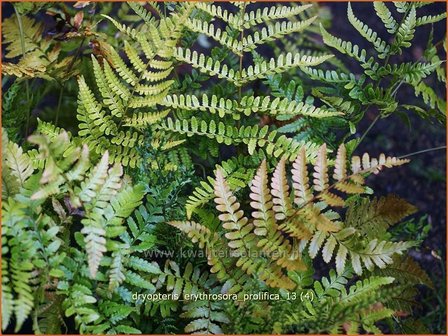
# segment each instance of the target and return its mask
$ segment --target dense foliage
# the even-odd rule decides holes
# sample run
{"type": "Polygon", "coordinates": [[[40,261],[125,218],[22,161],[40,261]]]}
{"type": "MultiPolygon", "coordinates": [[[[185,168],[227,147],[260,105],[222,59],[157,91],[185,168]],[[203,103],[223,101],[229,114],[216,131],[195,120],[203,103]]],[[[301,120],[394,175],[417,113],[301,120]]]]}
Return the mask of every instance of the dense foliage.
{"type": "Polygon", "coordinates": [[[408,252],[420,246],[423,239],[405,233],[417,208],[395,194],[379,195],[369,186],[372,176],[408,163],[408,158],[356,152],[369,130],[359,129],[367,111],[377,111],[377,120],[400,114],[404,126],[413,112],[424,122],[445,127],[445,40],[435,41],[434,27],[445,19],[445,13],[429,15],[419,14],[431,4],[420,2],[404,2],[363,4],[376,12],[378,33],[357,17],[356,10],[347,2],[347,19],[362,41],[361,45],[333,34],[330,14],[319,4],[276,4],[245,2],[218,3],[182,2],[156,3],[21,3],[8,4],[12,14],[3,18],[2,195],[2,329],[10,332],[114,334],[155,333],[442,333],[420,320],[416,310],[418,297],[433,290],[432,280],[408,252]],[[427,42],[418,58],[408,55],[418,30],[430,27],[427,42]],[[415,97],[400,95],[411,90],[415,97]]]}

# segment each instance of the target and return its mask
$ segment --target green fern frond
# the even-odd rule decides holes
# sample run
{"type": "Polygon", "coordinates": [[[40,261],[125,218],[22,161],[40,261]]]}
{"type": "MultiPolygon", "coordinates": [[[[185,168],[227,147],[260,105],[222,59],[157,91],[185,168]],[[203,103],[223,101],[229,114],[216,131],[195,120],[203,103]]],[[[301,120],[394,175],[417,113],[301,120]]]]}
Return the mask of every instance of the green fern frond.
{"type": "Polygon", "coordinates": [[[172,95],[167,95],[162,103],[165,106],[172,108],[178,108],[183,110],[194,111],[206,111],[212,114],[218,114],[222,119],[226,114],[232,115],[236,118],[240,116],[234,113],[234,109],[238,108],[238,103],[234,100],[220,98],[215,95],[210,96],[203,94],[201,98],[193,95],[172,95]]]}
{"type": "Polygon", "coordinates": [[[257,79],[263,79],[270,75],[282,73],[296,67],[305,67],[315,66],[323,63],[334,56],[333,55],[313,56],[288,53],[279,55],[276,59],[272,58],[268,61],[264,61],[260,63],[256,63],[254,66],[250,66],[246,69],[242,69],[241,73],[238,77],[235,83],[238,86],[257,79]]]}
{"type": "Polygon", "coordinates": [[[186,21],[186,26],[189,30],[206,35],[227,48],[237,55],[241,55],[243,50],[243,46],[241,41],[237,41],[232,37],[225,31],[221,30],[221,28],[216,28],[213,24],[196,19],[193,18],[186,21]]]}
{"type": "Polygon", "coordinates": [[[360,229],[363,234],[370,238],[379,237],[383,237],[389,227],[397,223],[406,217],[412,214],[416,211],[416,208],[399,197],[393,195],[389,195],[378,199],[376,198],[371,200],[367,198],[363,198],[358,201],[349,207],[346,216],[346,223],[348,226],[360,229]]]}
{"type": "Polygon", "coordinates": [[[270,8],[257,9],[256,11],[251,11],[244,14],[243,21],[243,27],[247,29],[252,27],[260,23],[266,23],[272,21],[272,20],[287,19],[291,18],[302,13],[308,9],[309,9],[313,6],[310,4],[304,4],[306,5],[294,6],[273,6],[270,8]]]}
{"type": "Polygon", "coordinates": [[[319,299],[323,299],[326,297],[330,297],[337,298],[344,290],[348,282],[348,279],[353,275],[346,269],[342,274],[338,274],[332,269],[331,269],[328,277],[322,277],[321,281],[314,281],[314,290],[316,294],[319,299]]]}
{"type": "Polygon", "coordinates": [[[273,41],[287,35],[305,30],[308,27],[315,21],[316,17],[312,17],[306,20],[294,22],[289,21],[277,22],[274,24],[262,28],[260,32],[257,31],[250,35],[243,37],[242,42],[242,51],[248,52],[256,49],[258,45],[262,45],[269,41],[273,41]]]}
{"type": "Polygon", "coordinates": [[[348,303],[352,304],[356,302],[362,301],[362,298],[369,295],[378,288],[392,283],[395,279],[391,277],[371,277],[366,279],[357,281],[355,285],[351,286],[348,292],[342,292],[341,302],[343,305],[348,303]]]}
{"type": "Polygon", "coordinates": [[[197,119],[195,116],[188,120],[179,120],[173,121],[170,117],[156,127],[164,130],[187,135],[187,136],[200,135],[214,139],[219,143],[223,143],[228,145],[241,143],[247,145],[249,154],[253,154],[257,146],[265,149],[266,153],[275,157],[279,157],[285,155],[292,159],[296,156],[299,148],[302,144],[284,136],[276,137],[277,133],[275,130],[268,133],[268,127],[259,128],[257,125],[253,126],[248,126],[239,128],[226,126],[222,121],[217,123],[212,119],[208,124],[206,121],[197,119]]]}
{"type": "Polygon", "coordinates": [[[415,94],[417,97],[421,96],[425,104],[429,105],[432,108],[437,108],[440,113],[444,115],[445,115],[446,109],[446,102],[436,94],[436,92],[428,85],[422,81],[415,85],[414,88],[415,94]]]}
{"type": "Polygon", "coordinates": [[[380,68],[379,71],[383,71],[391,75],[395,75],[403,78],[404,81],[408,83],[415,84],[428,76],[434,72],[438,66],[440,66],[441,62],[433,63],[414,63],[402,63],[399,65],[395,64],[380,68]]]}
{"type": "Polygon", "coordinates": [[[374,72],[378,69],[379,65],[374,59],[373,57],[368,58],[366,50],[361,48],[357,45],[352,44],[352,42],[348,41],[344,41],[331,35],[321,24],[321,31],[324,43],[336,49],[342,53],[352,57],[356,59],[361,65],[365,70],[367,75],[374,72]]]}
{"type": "Polygon", "coordinates": [[[19,188],[24,186],[24,184],[34,171],[31,159],[26,152],[25,154],[20,146],[8,140],[6,131],[2,127],[2,164],[3,162],[2,171],[2,179],[4,184],[5,182],[4,188],[6,188],[5,193],[1,193],[5,197],[14,195],[14,192],[17,192],[19,188]]]}
{"type": "Polygon", "coordinates": [[[347,12],[348,20],[365,39],[371,43],[372,43],[375,49],[378,53],[378,57],[383,59],[387,56],[390,50],[390,46],[378,36],[378,34],[370,28],[355,16],[349,2],[347,12]]]}
{"type": "Polygon", "coordinates": [[[185,305],[183,309],[185,312],[181,314],[181,317],[190,319],[194,319],[185,328],[185,332],[189,333],[212,334],[222,334],[223,332],[219,324],[225,324],[230,322],[230,320],[222,310],[223,308],[219,302],[205,301],[195,301],[185,305]]]}
{"type": "Polygon", "coordinates": [[[429,15],[421,17],[418,17],[416,20],[416,25],[414,26],[418,27],[424,25],[438,22],[446,18],[446,13],[441,13],[443,14],[433,15],[429,15]]]}
{"type": "Polygon", "coordinates": [[[374,2],[373,5],[376,12],[376,13],[381,20],[384,24],[390,34],[395,34],[398,28],[398,24],[396,20],[394,18],[391,12],[385,3],[381,2],[374,2]]]}
{"type": "Polygon", "coordinates": [[[401,54],[403,48],[407,48],[411,46],[411,41],[414,37],[415,30],[416,24],[416,10],[414,6],[411,6],[408,13],[406,17],[402,23],[398,28],[395,38],[395,40],[392,46],[392,50],[401,54]]]}

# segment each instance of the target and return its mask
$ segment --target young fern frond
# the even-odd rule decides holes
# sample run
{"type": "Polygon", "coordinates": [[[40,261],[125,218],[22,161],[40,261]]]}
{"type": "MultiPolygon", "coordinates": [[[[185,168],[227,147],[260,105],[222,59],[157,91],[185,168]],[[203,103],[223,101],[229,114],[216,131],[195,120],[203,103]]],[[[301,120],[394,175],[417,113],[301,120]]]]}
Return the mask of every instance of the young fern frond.
{"type": "MultiPolygon", "coordinates": [[[[392,262],[391,256],[402,252],[414,244],[410,242],[393,242],[375,239],[369,240],[369,235],[353,223],[349,216],[346,223],[342,223],[336,212],[326,209],[328,206],[339,207],[346,205],[344,199],[334,193],[333,189],[346,194],[360,194],[365,192],[364,179],[368,174],[377,173],[383,168],[401,165],[408,161],[382,156],[372,159],[365,153],[362,160],[356,156],[352,157],[351,172],[348,167],[345,146],[340,146],[334,164],[333,176],[334,182],[330,179],[326,147],[324,144],[318,152],[314,165],[313,181],[311,186],[308,171],[305,150],[301,148],[292,168],[293,191],[290,191],[285,169],[286,159],[282,158],[276,168],[269,188],[266,161],[262,162],[251,183],[250,205],[253,210],[250,218],[246,217],[224,176],[224,170],[217,168],[214,188],[216,205],[228,245],[237,255],[236,265],[249,275],[256,274],[270,286],[286,288],[292,287],[271,262],[268,273],[260,272],[260,266],[268,260],[287,270],[303,269],[304,266],[300,259],[300,255],[293,251],[292,244],[299,242],[301,252],[308,244],[308,253],[311,258],[315,258],[321,249],[324,261],[330,262],[337,247],[335,259],[337,272],[342,273],[350,256],[354,271],[358,274],[362,273],[363,266],[371,271],[374,266],[383,268],[392,262]],[[267,259],[249,260],[244,255],[255,249],[260,249],[267,254],[267,259]],[[294,198],[296,205],[291,202],[294,198]]],[[[220,239],[200,224],[192,222],[171,222],[170,224],[186,232],[193,242],[199,242],[199,246],[209,250],[220,239]]],[[[384,221],[392,222],[385,216],[384,221]]],[[[404,217],[396,216],[397,221],[404,217]]]]}
{"type": "MultiPolygon", "coordinates": [[[[250,181],[252,180],[257,168],[266,155],[261,151],[256,151],[252,157],[240,156],[236,158],[227,160],[216,166],[217,169],[221,169],[228,183],[230,189],[234,192],[247,186],[250,181]]],[[[211,177],[207,177],[206,181],[201,181],[199,186],[195,188],[193,192],[189,197],[186,203],[186,210],[187,218],[190,219],[193,213],[200,207],[210,202],[214,196],[214,179],[211,177]]]]}

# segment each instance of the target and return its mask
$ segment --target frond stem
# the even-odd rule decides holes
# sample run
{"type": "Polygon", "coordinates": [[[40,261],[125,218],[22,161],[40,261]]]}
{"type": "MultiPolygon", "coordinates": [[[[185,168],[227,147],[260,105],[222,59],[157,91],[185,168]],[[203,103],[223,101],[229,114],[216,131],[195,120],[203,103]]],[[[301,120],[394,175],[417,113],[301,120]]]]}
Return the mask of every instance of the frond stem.
{"type": "Polygon", "coordinates": [[[358,143],[358,146],[360,142],[361,143],[370,131],[380,118],[381,117],[381,113],[379,113],[366,130],[362,135],[358,143]]]}
{"type": "Polygon", "coordinates": [[[414,152],[398,157],[400,159],[402,159],[417,155],[429,152],[445,149],[448,147],[446,146],[441,146],[437,147],[429,148],[427,149],[414,152]]]}

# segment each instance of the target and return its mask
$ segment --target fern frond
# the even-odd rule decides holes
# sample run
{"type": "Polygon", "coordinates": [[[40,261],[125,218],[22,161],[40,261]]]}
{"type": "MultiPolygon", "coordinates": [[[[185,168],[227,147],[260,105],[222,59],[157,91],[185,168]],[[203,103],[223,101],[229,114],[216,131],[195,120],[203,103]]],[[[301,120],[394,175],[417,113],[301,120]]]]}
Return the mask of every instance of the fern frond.
{"type": "Polygon", "coordinates": [[[410,42],[414,37],[415,30],[416,24],[416,11],[415,6],[411,6],[410,10],[405,19],[402,23],[398,28],[392,48],[396,52],[401,53],[403,48],[407,48],[411,46],[410,42]]]}
{"type": "Polygon", "coordinates": [[[208,301],[197,301],[186,304],[183,308],[185,312],[180,315],[184,318],[195,319],[184,328],[186,333],[215,334],[222,334],[223,332],[219,324],[225,324],[230,322],[230,320],[222,310],[223,307],[218,302],[208,301]]]}
{"type": "Polygon", "coordinates": [[[273,198],[273,209],[275,213],[275,217],[277,220],[281,220],[289,216],[292,210],[292,206],[290,198],[290,194],[289,185],[287,181],[286,170],[286,163],[284,159],[281,159],[278,164],[275,170],[272,178],[271,187],[271,191],[273,198]]]}
{"type": "Polygon", "coordinates": [[[241,49],[246,52],[249,52],[257,48],[258,45],[262,45],[269,41],[273,41],[282,37],[293,33],[302,31],[311,25],[315,21],[316,17],[312,17],[306,20],[295,22],[288,21],[278,22],[272,25],[268,25],[267,27],[263,27],[260,32],[257,31],[252,34],[247,36],[243,38],[242,43],[241,49]]]}
{"type": "Polygon", "coordinates": [[[44,27],[42,23],[39,23],[27,16],[21,16],[24,34],[23,38],[25,50],[22,50],[20,31],[18,25],[16,16],[11,16],[10,18],[6,19],[2,22],[2,28],[3,39],[2,43],[7,44],[5,56],[7,58],[14,58],[33,51],[39,48],[39,44],[42,39],[42,35],[44,27]]]}
{"type": "Polygon", "coordinates": [[[11,267],[11,283],[17,296],[14,305],[14,312],[16,319],[15,333],[19,331],[34,306],[34,301],[33,290],[31,285],[31,281],[34,276],[32,271],[34,267],[30,260],[31,258],[33,249],[30,241],[21,241],[20,244],[15,245],[11,250],[11,259],[10,263],[11,267]]]}
{"type": "Polygon", "coordinates": [[[2,268],[5,272],[5,278],[2,278],[2,285],[5,285],[5,289],[2,288],[2,294],[6,295],[1,299],[6,305],[2,309],[2,314],[7,315],[1,319],[5,322],[2,326],[3,331],[8,326],[10,318],[14,315],[15,319],[15,331],[16,333],[21,329],[23,324],[34,307],[33,283],[36,279],[36,268],[33,262],[38,251],[32,236],[25,230],[31,219],[25,214],[26,204],[20,203],[10,198],[7,202],[2,202],[2,244],[4,244],[2,250],[2,268]]]}
{"type": "Polygon", "coordinates": [[[301,70],[305,73],[310,76],[311,79],[316,80],[323,81],[329,83],[342,83],[340,84],[346,83],[347,88],[351,88],[357,84],[359,80],[357,80],[354,74],[350,73],[351,74],[340,73],[333,70],[327,70],[317,69],[306,67],[302,67],[301,70]]]}
{"type": "Polygon", "coordinates": [[[417,83],[428,76],[436,70],[438,66],[440,66],[441,62],[433,63],[414,63],[402,63],[399,65],[395,64],[386,66],[378,71],[382,71],[383,68],[384,70],[386,73],[397,76],[402,77],[405,82],[413,84],[417,83]]]}
{"type": "Polygon", "coordinates": [[[393,260],[394,260],[393,264],[389,265],[383,269],[377,269],[373,272],[375,275],[384,276],[394,277],[396,280],[398,282],[408,286],[415,285],[424,285],[432,289],[434,285],[432,280],[422,267],[410,256],[394,256],[393,260]]]}
{"type": "Polygon", "coordinates": [[[216,17],[224,21],[232,27],[237,28],[241,26],[241,20],[237,16],[225,9],[224,9],[220,6],[214,5],[216,4],[202,3],[200,2],[195,4],[195,7],[209,14],[213,17],[216,17]]]}
{"type": "Polygon", "coordinates": [[[93,168],[87,180],[81,183],[81,189],[79,195],[80,199],[84,202],[88,202],[92,201],[97,194],[101,189],[105,183],[109,166],[108,161],[110,156],[107,151],[102,157],[98,164],[93,168]]]}
{"type": "Polygon", "coordinates": [[[438,22],[446,18],[446,13],[441,13],[443,14],[433,15],[429,15],[421,17],[418,17],[416,20],[416,25],[414,26],[418,27],[424,25],[438,22]]]}
{"type": "Polygon", "coordinates": [[[331,35],[325,29],[321,24],[321,31],[324,43],[336,49],[342,53],[352,57],[356,59],[366,71],[366,74],[370,74],[375,71],[379,68],[379,64],[375,61],[373,57],[368,58],[366,50],[361,48],[357,45],[352,44],[352,42],[348,41],[344,41],[331,35]]]}
{"type": "Polygon", "coordinates": [[[253,154],[257,146],[265,149],[267,154],[277,157],[286,155],[290,158],[294,158],[301,143],[295,141],[283,135],[278,137],[276,131],[271,131],[269,134],[267,126],[260,128],[256,125],[243,127],[239,128],[226,125],[221,121],[217,123],[213,120],[208,123],[204,120],[200,120],[193,116],[190,120],[176,120],[174,123],[171,118],[167,118],[164,122],[156,126],[160,129],[182,134],[186,134],[187,136],[200,135],[215,139],[218,143],[231,144],[237,144],[242,143],[247,145],[249,154],[253,154]]]}
{"type": "Polygon", "coordinates": [[[398,24],[396,20],[394,18],[391,12],[384,2],[374,2],[373,5],[376,12],[376,13],[381,20],[384,24],[387,30],[390,34],[395,34],[398,28],[398,24]]]}
{"type": "Polygon", "coordinates": [[[13,15],[2,22],[3,30],[3,43],[7,45],[5,58],[8,59],[22,56],[16,63],[3,62],[2,72],[9,75],[15,76],[20,79],[33,78],[41,78],[47,80],[53,80],[64,81],[79,72],[75,65],[79,64],[73,56],[61,57],[61,47],[53,41],[48,39],[44,39],[43,33],[44,25],[24,15],[17,16],[13,15]],[[74,66],[69,66],[72,62],[74,66]]]}
{"type": "Polygon", "coordinates": [[[292,174],[293,186],[295,193],[295,197],[294,202],[299,205],[309,202],[312,198],[312,194],[310,189],[307,169],[306,154],[304,149],[302,148],[293,164],[292,174]]]}
{"type": "Polygon", "coordinates": [[[125,279],[124,269],[123,262],[123,254],[118,251],[113,254],[111,267],[109,275],[109,290],[115,290],[125,279]]]}
{"type": "MultiPolygon", "coordinates": [[[[253,159],[251,158],[243,157],[243,161],[239,157],[222,162],[217,168],[221,168],[231,191],[235,192],[242,188],[246,187],[253,177],[257,167],[260,163],[262,158],[264,158],[264,153],[260,151],[254,153],[253,159]]],[[[214,179],[208,176],[205,181],[201,181],[199,186],[195,188],[195,189],[189,197],[186,203],[187,218],[190,219],[193,212],[198,208],[212,200],[214,196],[214,179]]]]}
{"type": "Polygon", "coordinates": [[[222,172],[221,169],[217,169],[216,174],[216,181],[214,189],[215,193],[215,201],[217,210],[221,212],[219,218],[223,223],[223,228],[229,231],[226,235],[226,238],[230,240],[228,244],[232,249],[245,251],[250,245],[254,238],[252,233],[253,225],[249,223],[247,217],[243,217],[243,212],[240,208],[240,205],[230,190],[222,172]]]}
{"type": "Polygon", "coordinates": [[[237,74],[234,70],[229,68],[226,64],[222,65],[219,61],[215,61],[212,57],[209,57],[196,51],[190,52],[192,50],[179,47],[175,49],[174,56],[177,60],[190,64],[195,68],[204,73],[223,79],[233,82],[237,79],[237,74]]]}
{"type": "Polygon", "coordinates": [[[260,113],[264,113],[280,117],[302,115],[317,118],[324,118],[341,115],[343,113],[336,111],[331,111],[327,109],[321,108],[302,102],[298,102],[285,98],[282,99],[278,97],[274,98],[268,96],[264,97],[258,96],[244,96],[241,100],[238,107],[236,109],[247,115],[249,115],[254,112],[260,113]]]}
{"type": "Polygon", "coordinates": [[[344,291],[349,279],[352,275],[349,271],[345,270],[342,274],[338,274],[332,269],[331,269],[328,277],[322,277],[321,281],[314,281],[314,290],[318,298],[323,299],[326,297],[332,297],[336,298],[344,291]]]}
{"type": "Polygon", "coordinates": [[[189,30],[206,35],[229,49],[237,55],[242,55],[243,45],[241,41],[238,41],[233,38],[225,31],[221,30],[221,28],[215,28],[215,25],[196,19],[190,19],[186,21],[186,26],[189,30]]]}
{"type": "Polygon", "coordinates": [[[438,96],[434,90],[428,85],[422,81],[420,81],[416,86],[415,84],[414,89],[415,95],[417,97],[421,96],[425,104],[429,105],[432,108],[437,108],[443,116],[443,119],[446,113],[446,102],[438,96]]]}
{"type": "Polygon", "coordinates": [[[355,285],[351,286],[348,292],[343,293],[341,299],[341,303],[344,304],[350,303],[352,304],[361,301],[363,297],[370,295],[374,291],[378,288],[392,283],[395,279],[391,277],[370,277],[370,278],[362,280],[357,281],[355,285]]]}
{"type": "Polygon", "coordinates": [[[141,4],[130,1],[127,3],[132,10],[146,23],[150,25],[151,25],[155,24],[155,20],[151,13],[146,10],[141,4]]]}
{"type": "Polygon", "coordinates": [[[351,7],[350,3],[348,3],[347,15],[349,21],[363,37],[373,45],[375,49],[378,53],[378,57],[383,59],[387,56],[390,50],[390,46],[378,36],[378,34],[370,28],[355,16],[351,7]]]}
{"type": "Polygon", "coordinates": [[[334,56],[333,55],[313,56],[288,53],[279,55],[276,59],[272,58],[268,61],[263,61],[247,68],[243,69],[236,80],[235,85],[240,86],[248,82],[258,79],[263,79],[270,75],[282,73],[296,67],[305,67],[315,66],[323,63],[334,56]]]}
{"type": "Polygon", "coordinates": [[[257,9],[256,11],[251,11],[244,14],[243,21],[243,27],[247,29],[252,27],[260,23],[265,23],[273,20],[286,19],[291,18],[303,12],[312,7],[312,4],[304,4],[306,5],[294,6],[273,6],[270,8],[257,9]]]}
{"type": "Polygon", "coordinates": [[[346,223],[347,225],[358,229],[369,238],[379,237],[383,236],[387,229],[400,221],[404,218],[412,214],[416,211],[416,208],[399,197],[392,195],[388,195],[388,196],[371,200],[367,198],[363,198],[351,206],[349,208],[346,215],[346,223]]]}
{"type": "Polygon", "coordinates": [[[213,114],[218,114],[222,119],[226,114],[233,115],[235,110],[238,106],[237,102],[233,100],[228,99],[220,98],[215,95],[213,95],[210,97],[204,94],[200,98],[196,96],[192,95],[176,95],[167,95],[164,100],[161,104],[168,107],[175,108],[192,111],[206,111],[213,114]]]}
{"type": "Polygon", "coordinates": [[[140,112],[135,114],[131,117],[124,118],[123,125],[131,127],[138,129],[142,129],[148,126],[159,122],[165,118],[170,112],[170,110],[166,110],[158,112],[140,112]]]}
{"type": "MultiPolygon", "coordinates": [[[[249,196],[251,200],[250,204],[253,210],[252,213],[253,223],[255,227],[254,234],[262,238],[258,241],[257,246],[262,248],[266,253],[274,255],[271,258],[276,261],[278,265],[286,268],[291,271],[303,268],[303,263],[299,260],[298,255],[293,256],[291,252],[292,248],[288,240],[281,235],[275,220],[273,208],[273,198],[268,187],[268,181],[266,161],[264,160],[257,171],[252,182],[251,188],[251,192],[249,196]],[[278,257],[275,253],[279,255],[278,257]]],[[[273,178],[273,183],[276,188],[279,187],[275,178],[273,178]]],[[[285,180],[278,182],[284,185],[287,184],[285,180]]],[[[285,197],[289,197],[289,195],[282,195],[285,197]]],[[[279,164],[284,163],[283,159],[279,164]]]]}
{"type": "MultiPolygon", "coordinates": [[[[23,152],[22,148],[16,144],[7,140],[7,139],[2,139],[2,142],[6,140],[5,147],[3,153],[3,157],[5,166],[9,171],[10,176],[15,179],[19,187],[23,187],[24,184],[34,171],[34,169],[30,158],[27,154],[23,152]]],[[[2,134],[6,134],[4,129],[2,127],[2,134]]]]}

